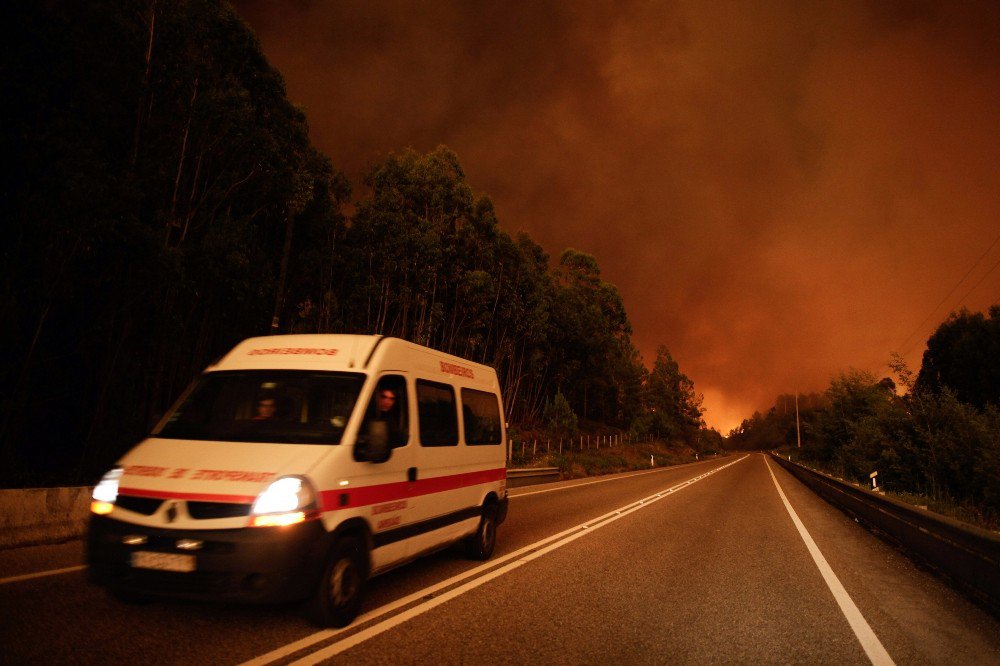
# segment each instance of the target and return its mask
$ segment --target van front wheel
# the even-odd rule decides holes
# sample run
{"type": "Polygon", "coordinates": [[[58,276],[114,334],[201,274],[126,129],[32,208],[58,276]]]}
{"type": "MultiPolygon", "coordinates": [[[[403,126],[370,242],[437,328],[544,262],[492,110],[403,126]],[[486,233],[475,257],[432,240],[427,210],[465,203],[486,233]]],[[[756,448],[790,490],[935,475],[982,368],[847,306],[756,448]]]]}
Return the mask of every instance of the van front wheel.
{"type": "Polygon", "coordinates": [[[339,540],[331,550],[324,572],[312,601],[311,618],[318,626],[329,627],[344,627],[350,624],[359,613],[367,575],[366,559],[361,541],[353,537],[346,537],[339,540]]]}
{"type": "Polygon", "coordinates": [[[496,540],[496,505],[489,503],[483,506],[480,522],[476,532],[465,544],[466,555],[472,559],[481,560],[488,560],[494,551],[496,540]]]}

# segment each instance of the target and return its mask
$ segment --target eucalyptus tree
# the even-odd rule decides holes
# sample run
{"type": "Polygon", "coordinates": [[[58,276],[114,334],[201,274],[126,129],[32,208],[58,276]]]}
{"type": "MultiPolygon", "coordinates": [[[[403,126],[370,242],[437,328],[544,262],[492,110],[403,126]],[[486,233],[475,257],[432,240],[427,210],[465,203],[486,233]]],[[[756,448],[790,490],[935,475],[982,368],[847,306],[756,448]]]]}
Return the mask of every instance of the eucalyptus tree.
{"type": "Polygon", "coordinates": [[[344,325],[350,330],[398,336],[498,367],[510,409],[523,404],[521,415],[539,408],[549,367],[538,352],[547,338],[549,280],[544,252],[525,235],[513,240],[501,227],[489,197],[475,195],[454,152],[443,146],[424,155],[410,149],[390,156],[371,168],[364,179],[369,195],[359,202],[345,239],[346,268],[339,292],[344,325]]]}
{"type": "Polygon", "coordinates": [[[680,371],[679,366],[665,346],[661,345],[657,349],[656,358],[643,388],[644,412],[635,421],[632,428],[641,433],[649,433],[668,439],[677,439],[692,442],[697,431],[704,426],[702,419],[702,397],[695,392],[694,384],[685,374],[680,371]]]}

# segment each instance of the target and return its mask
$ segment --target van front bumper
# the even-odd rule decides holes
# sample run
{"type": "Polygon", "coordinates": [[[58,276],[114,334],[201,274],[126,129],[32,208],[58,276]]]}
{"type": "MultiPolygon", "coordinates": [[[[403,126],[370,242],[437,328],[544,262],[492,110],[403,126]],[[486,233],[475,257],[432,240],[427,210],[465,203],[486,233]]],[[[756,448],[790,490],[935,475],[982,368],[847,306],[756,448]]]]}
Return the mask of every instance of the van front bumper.
{"type": "MultiPolygon", "coordinates": [[[[211,599],[261,603],[287,601],[307,597],[318,585],[330,537],[318,519],[292,526],[217,530],[172,530],[135,525],[103,516],[91,516],[87,540],[87,561],[90,581],[115,591],[170,598],[211,599]],[[192,571],[174,571],[138,567],[134,553],[141,552],[194,557],[192,571]],[[182,550],[176,545],[183,540],[201,541],[201,547],[195,550],[182,550]],[[142,545],[127,545],[124,541],[140,541],[144,538],[142,545]]],[[[147,562],[155,556],[139,556],[147,562]]]]}

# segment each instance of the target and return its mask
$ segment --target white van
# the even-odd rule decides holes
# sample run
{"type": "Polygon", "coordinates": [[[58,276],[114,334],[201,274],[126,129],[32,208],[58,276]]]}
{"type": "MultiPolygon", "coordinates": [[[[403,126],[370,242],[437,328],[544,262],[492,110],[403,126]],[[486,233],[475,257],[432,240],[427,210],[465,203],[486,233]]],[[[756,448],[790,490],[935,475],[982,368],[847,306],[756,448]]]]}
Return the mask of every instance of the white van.
{"type": "Polygon", "coordinates": [[[494,369],[395,338],[346,335],[288,335],[247,339],[206,371],[144,441],[128,452],[94,489],[87,552],[90,578],[126,600],[157,596],[272,602],[312,596],[312,616],[323,626],[346,626],[358,613],[366,579],[421,555],[461,540],[472,557],[486,560],[493,553],[496,527],[507,517],[506,438],[498,379],[494,369]]]}

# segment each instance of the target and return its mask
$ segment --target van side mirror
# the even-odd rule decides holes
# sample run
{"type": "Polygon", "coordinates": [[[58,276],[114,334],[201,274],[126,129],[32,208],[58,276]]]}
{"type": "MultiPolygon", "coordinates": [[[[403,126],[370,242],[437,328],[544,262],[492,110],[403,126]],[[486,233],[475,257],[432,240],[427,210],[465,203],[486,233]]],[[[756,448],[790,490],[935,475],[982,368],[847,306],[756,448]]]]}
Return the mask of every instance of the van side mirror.
{"type": "Polygon", "coordinates": [[[364,434],[359,440],[355,448],[355,458],[360,461],[379,463],[387,462],[391,456],[392,450],[389,445],[389,434],[388,423],[384,420],[371,420],[367,422],[364,434]]]}

